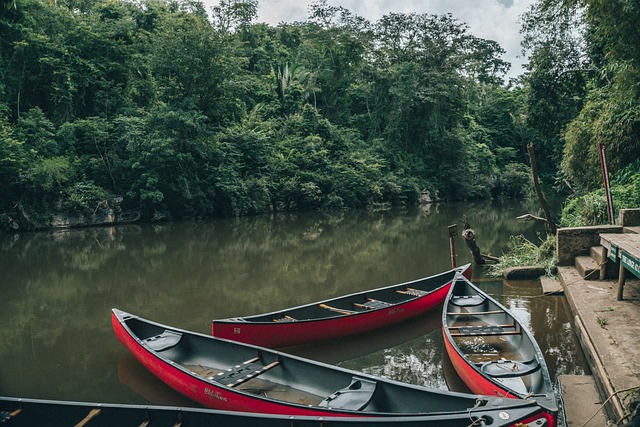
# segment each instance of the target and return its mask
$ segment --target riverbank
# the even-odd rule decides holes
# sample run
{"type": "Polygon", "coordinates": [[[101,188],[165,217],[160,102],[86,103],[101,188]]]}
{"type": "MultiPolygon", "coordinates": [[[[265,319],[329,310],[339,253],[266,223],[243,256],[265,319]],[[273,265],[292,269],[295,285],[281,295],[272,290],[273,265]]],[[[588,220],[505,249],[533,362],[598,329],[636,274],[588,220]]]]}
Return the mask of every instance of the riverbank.
{"type": "Polygon", "coordinates": [[[604,405],[602,411],[610,421],[618,422],[626,415],[628,405],[635,395],[629,390],[640,387],[640,312],[640,280],[627,278],[624,301],[617,301],[617,279],[593,280],[586,280],[582,278],[575,267],[564,266],[559,268],[558,276],[574,316],[575,330],[590,366],[601,401],[604,405]]]}

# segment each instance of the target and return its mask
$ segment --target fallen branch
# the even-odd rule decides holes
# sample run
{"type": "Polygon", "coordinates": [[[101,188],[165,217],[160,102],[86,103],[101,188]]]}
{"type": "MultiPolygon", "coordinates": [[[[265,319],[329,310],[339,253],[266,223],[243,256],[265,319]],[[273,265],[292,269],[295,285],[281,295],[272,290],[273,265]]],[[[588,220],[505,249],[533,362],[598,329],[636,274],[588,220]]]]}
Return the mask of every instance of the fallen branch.
{"type": "Polygon", "coordinates": [[[518,220],[531,221],[538,221],[546,223],[548,223],[547,219],[529,214],[525,214],[517,217],[518,220]]]}

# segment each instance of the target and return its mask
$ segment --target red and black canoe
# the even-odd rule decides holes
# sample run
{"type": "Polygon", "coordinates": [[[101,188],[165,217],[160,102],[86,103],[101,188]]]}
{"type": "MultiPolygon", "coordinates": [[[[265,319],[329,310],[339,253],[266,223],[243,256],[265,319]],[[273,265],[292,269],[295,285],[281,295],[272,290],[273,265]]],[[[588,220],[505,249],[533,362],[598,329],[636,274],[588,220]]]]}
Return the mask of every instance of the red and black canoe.
{"type": "MultiPolygon", "coordinates": [[[[157,323],[114,309],[112,313],[112,323],[117,337],[147,369],[168,385],[196,402],[213,409],[295,416],[408,418],[421,417],[426,422],[431,416],[442,420],[469,417],[496,421],[509,420],[508,425],[514,425],[516,416],[511,410],[529,402],[435,390],[376,377],[305,359],[260,347],[178,329],[157,323]]],[[[535,425],[545,425],[545,415],[541,412],[526,416],[518,422],[535,425]]]]}
{"type": "Polygon", "coordinates": [[[451,287],[443,308],[443,331],[445,347],[453,366],[460,377],[473,393],[513,398],[534,398],[547,414],[550,425],[555,426],[558,412],[557,399],[543,355],[531,332],[525,327],[502,305],[482,291],[464,277],[458,276],[451,287]]]}
{"type": "MultiPolygon", "coordinates": [[[[479,426],[486,425],[475,414],[470,417],[466,414],[455,417],[444,415],[440,417],[427,417],[359,418],[309,417],[247,413],[194,408],[122,404],[78,402],[51,400],[0,397],[0,424],[15,427],[31,427],[36,426],[59,427],[81,426],[92,427],[119,427],[164,426],[209,427],[215,426],[234,427],[371,427],[389,426],[410,427],[465,427],[471,424],[479,426]]],[[[539,415],[540,408],[533,404],[509,408],[510,419],[506,420],[499,418],[499,410],[488,410],[484,412],[494,420],[490,427],[512,426],[517,420],[528,419],[539,415]]],[[[539,427],[535,422],[527,423],[531,427],[539,427]]]]}
{"type": "Polygon", "coordinates": [[[420,315],[443,303],[453,279],[458,272],[471,278],[470,264],[432,276],[407,282],[361,292],[273,312],[245,317],[212,320],[212,336],[272,348],[281,348],[358,334],[401,322],[420,315]]]}

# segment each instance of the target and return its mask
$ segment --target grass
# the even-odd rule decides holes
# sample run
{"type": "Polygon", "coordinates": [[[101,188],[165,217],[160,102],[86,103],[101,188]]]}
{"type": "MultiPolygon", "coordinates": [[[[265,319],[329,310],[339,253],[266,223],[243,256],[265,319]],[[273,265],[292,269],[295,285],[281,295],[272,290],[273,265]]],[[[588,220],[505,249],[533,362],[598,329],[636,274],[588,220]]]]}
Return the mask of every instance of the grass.
{"type": "Polygon", "coordinates": [[[597,316],[597,318],[596,319],[601,328],[606,329],[607,329],[608,321],[609,320],[605,317],[601,316],[597,316]]]}
{"type": "Polygon", "coordinates": [[[557,273],[557,259],[555,253],[555,249],[556,241],[555,236],[551,235],[542,240],[539,246],[520,235],[520,236],[511,236],[508,247],[508,252],[502,255],[499,262],[490,266],[489,273],[494,276],[500,276],[504,270],[511,267],[534,266],[540,266],[544,268],[547,276],[555,277],[557,273]]]}

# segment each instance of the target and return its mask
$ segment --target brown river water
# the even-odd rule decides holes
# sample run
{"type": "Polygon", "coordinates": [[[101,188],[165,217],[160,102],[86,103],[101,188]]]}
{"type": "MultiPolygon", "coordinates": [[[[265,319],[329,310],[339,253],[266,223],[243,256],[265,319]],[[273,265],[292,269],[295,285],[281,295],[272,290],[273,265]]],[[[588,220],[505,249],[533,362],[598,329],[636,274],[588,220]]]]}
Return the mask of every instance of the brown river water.
{"type": "MultiPolygon", "coordinates": [[[[523,234],[534,242],[545,232],[539,225],[515,220],[516,216],[536,210],[527,204],[454,203],[419,208],[329,213],[311,212],[169,224],[140,224],[0,235],[0,395],[19,397],[127,403],[184,405],[189,403],[150,375],[119,343],[111,330],[110,309],[115,307],[164,324],[208,334],[212,319],[256,314],[415,279],[450,269],[451,263],[447,226],[457,222],[466,214],[483,252],[498,255],[507,250],[508,237],[523,234]]],[[[376,375],[435,388],[463,390],[443,352],[439,310],[412,321],[369,334],[291,349],[296,354],[376,375]]],[[[568,305],[563,296],[543,296],[539,281],[512,282],[490,279],[480,266],[474,266],[474,282],[509,308],[533,332],[544,353],[554,381],[559,374],[582,374],[589,370],[574,334],[568,305]]],[[[460,237],[456,238],[457,265],[472,261],[460,237]]]]}

